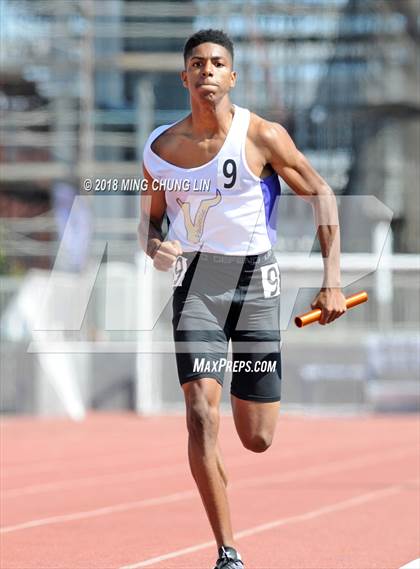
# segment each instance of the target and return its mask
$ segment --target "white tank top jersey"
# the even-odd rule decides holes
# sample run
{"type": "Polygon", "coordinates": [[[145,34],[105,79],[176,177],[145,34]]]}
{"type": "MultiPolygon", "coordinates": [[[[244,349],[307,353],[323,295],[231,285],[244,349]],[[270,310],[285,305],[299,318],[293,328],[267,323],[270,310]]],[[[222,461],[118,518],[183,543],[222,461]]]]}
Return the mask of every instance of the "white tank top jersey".
{"type": "Polygon", "coordinates": [[[220,150],[212,160],[204,165],[192,168],[181,168],[162,159],[151,149],[151,145],[162,133],[173,125],[164,125],[157,128],[151,133],[144,148],[143,158],[144,166],[154,180],[154,186],[164,188],[169,222],[168,240],[180,240],[183,251],[188,252],[199,250],[204,252],[228,255],[254,255],[266,252],[270,249],[276,238],[277,199],[280,195],[280,182],[276,173],[262,180],[252,173],[246,161],[245,152],[245,145],[250,118],[250,111],[235,105],[234,116],[227,136],[220,150]]]}

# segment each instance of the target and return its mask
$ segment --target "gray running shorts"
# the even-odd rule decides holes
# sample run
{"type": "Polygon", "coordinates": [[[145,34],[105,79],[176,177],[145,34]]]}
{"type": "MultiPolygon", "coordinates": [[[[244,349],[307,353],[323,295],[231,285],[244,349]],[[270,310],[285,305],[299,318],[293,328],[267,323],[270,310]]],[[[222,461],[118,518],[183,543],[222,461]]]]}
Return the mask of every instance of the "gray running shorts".
{"type": "Polygon", "coordinates": [[[215,378],[222,386],[226,370],[232,372],[231,393],[241,399],[260,402],[272,402],[281,400],[280,314],[280,271],[274,254],[271,250],[260,255],[242,256],[221,255],[206,253],[185,253],[177,258],[174,270],[173,330],[179,379],[181,384],[201,378],[215,378]],[[232,359],[227,361],[228,342],[232,341],[232,359]]]}

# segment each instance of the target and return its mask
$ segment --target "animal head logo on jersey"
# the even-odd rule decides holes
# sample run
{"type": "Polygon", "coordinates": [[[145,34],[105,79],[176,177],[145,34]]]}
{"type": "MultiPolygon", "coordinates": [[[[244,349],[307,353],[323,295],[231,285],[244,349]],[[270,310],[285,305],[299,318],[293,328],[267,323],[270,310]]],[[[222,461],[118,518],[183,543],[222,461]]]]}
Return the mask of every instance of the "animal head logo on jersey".
{"type": "Polygon", "coordinates": [[[188,241],[195,244],[199,243],[202,237],[205,222],[209,209],[219,204],[222,199],[220,191],[216,189],[216,196],[206,199],[202,199],[195,215],[194,221],[192,221],[190,207],[190,202],[183,202],[179,197],[176,200],[182,211],[184,219],[184,223],[187,234],[188,241]]]}

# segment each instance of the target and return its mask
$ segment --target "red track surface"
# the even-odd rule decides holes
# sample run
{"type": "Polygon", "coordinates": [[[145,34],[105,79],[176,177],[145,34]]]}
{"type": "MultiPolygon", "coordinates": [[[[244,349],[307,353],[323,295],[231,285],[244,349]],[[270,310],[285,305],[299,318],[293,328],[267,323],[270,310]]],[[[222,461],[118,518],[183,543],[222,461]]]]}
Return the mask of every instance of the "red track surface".
{"type": "MultiPolygon", "coordinates": [[[[5,419],[2,423],[2,462],[1,569],[112,569],[127,566],[137,567],[206,569],[214,567],[216,549],[203,508],[189,471],[187,456],[185,420],[182,416],[143,418],[128,414],[91,414],[84,422],[77,424],[62,420],[5,419]]],[[[267,453],[254,454],[242,448],[230,417],[222,417],[221,444],[229,477],[229,494],[235,531],[247,569],[395,569],[420,556],[420,500],[419,495],[420,461],[419,455],[420,425],[417,416],[381,416],[345,418],[303,418],[282,413],[280,417],[275,441],[267,453]]]]}

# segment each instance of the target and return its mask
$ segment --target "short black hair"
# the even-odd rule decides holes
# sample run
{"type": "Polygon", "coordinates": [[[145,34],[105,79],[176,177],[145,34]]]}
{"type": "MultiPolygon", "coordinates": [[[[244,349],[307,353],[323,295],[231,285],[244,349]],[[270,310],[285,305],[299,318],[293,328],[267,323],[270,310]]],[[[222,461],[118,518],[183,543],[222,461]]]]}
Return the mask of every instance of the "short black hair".
{"type": "Polygon", "coordinates": [[[221,30],[209,29],[198,31],[188,38],[185,44],[183,53],[184,57],[184,62],[186,62],[191,53],[194,48],[203,43],[210,42],[220,45],[226,49],[230,54],[233,62],[234,52],[233,42],[227,34],[221,30]]]}

